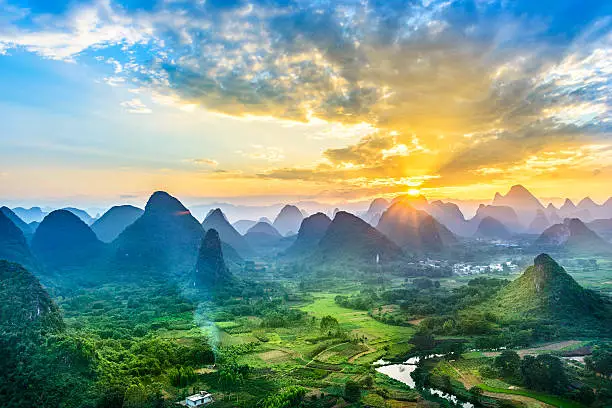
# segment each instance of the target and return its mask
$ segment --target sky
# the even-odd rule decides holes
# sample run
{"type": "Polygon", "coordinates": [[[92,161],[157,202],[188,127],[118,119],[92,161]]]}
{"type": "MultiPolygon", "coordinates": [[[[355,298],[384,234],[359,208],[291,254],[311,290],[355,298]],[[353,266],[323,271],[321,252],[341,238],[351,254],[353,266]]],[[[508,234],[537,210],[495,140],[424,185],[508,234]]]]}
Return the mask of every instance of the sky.
{"type": "Polygon", "coordinates": [[[139,200],[160,189],[190,200],[220,199],[271,202],[282,200],[354,201],[411,192],[434,198],[483,199],[520,182],[540,197],[591,197],[601,202],[612,194],[612,2],[585,0],[502,1],[294,0],[93,0],[0,0],[0,200],[16,203],[109,203],[139,200]]]}

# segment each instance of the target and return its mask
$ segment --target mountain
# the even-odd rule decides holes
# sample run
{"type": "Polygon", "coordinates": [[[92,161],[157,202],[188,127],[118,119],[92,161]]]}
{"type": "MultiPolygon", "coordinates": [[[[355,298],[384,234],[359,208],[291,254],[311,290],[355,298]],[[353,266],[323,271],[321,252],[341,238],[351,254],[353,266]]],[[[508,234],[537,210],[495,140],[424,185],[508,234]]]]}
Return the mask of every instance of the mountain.
{"type": "Polygon", "coordinates": [[[272,225],[264,221],[260,221],[248,230],[244,237],[248,244],[253,248],[257,248],[274,245],[280,241],[283,237],[272,225]]]}
{"type": "Polygon", "coordinates": [[[612,240],[612,219],[599,219],[591,222],[587,224],[588,228],[590,229],[603,238],[609,241],[612,240]]]}
{"type": "Polygon", "coordinates": [[[341,262],[375,264],[378,256],[382,263],[398,259],[402,254],[402,250],[382,233],[361,219],[349,213],[339,210],[312,254],[312,259],[320,263],[336,263],[341,262]]]}
{"type": "Polygon", "coordinates": [[[32,222],[41,222],[47,214],[47,212],[45,212],[39,207],[33,207],[28,209],[21,207],[17,207],[12,209],[15,214],[21,219],[28,224],[32,222]]]}
{"type": "Polygon", "coordinates": [[[231,281],[232,277],[230,272],[226,265],[223,254],[220,236],[214,228],[210,228],[206,232],[199,249],[197,261],[195,269],[195,274],[196,284],[209,288],[231,281]]]}
{"type": "Polygon", "coordinates": [[[16,262],[28,267],[33,267],[34,261],[25,237],[23,233],[3,211],[0,211],[0,259],[16,262]]]}
{"type": "Polygon", "coordinates": [[[416,196],[406,194],[404,195],[400,195],[396,197],[391,201],[390,205],[397,204],[395,203],[402,202],[408,204],[414,208],[421,210],[425,210],[429,205],[428,201],[425,196],[420,195],[416,196]]]}
{"type": "Polygon", "coordinates": [[[551,203],[549,203],[545,210],[545,214],[550,224],[556,224],[562,222],[562,220],[559,215],[559,209],[558,209],[551,203]]]}
{"type": "Polygon", "coordinates": [[[1,212],[8,218],[23,232],[24,236],[29,237],[33,234],[33,230],[31,226],[25,222],[14,213],[10,208],[4,206],[0,208],[0,212],[1,212]]]}
{"type": "Polygon", "coordinates": [[[34,254],[44,265],[52,269],[81,266],[85,263],[90,262],[104,250],[104,245],[96,236],[89,226],[68,210],[55,210],[47,215],[43,220],[32,238],[31,247],[34,254]]]}
{"type": "Polygon", "coordinates": [[[482,220],[486,217],[494,218],[501,222],[507,228],[512,232],[519,232],[523,230],[523,228],[516,213],[512,207],[506,206],[485,205],[481,204],[478,209],[475,216],[470,221],[471,226],[475,232],[482,220]]]}
{"type": "Polygon", "coordinates": [[[217,208],[218,209],[211,210],[202,223],[203,230],[215,229],[216,230],[221,240],[232,247],[243,257],[252,254],[252,249],[249,245],[246,240],[228,221],[221,209],[217,208]]]}
{"type": "MultiPolygon", "coordinates": [[[[591,323],[597,332],[603,327],[608,326],[606,332],[610,331],[610,326],[603,323],[609,319],[610,303],[594,292],[584,289],[552,258],[546,254],[540,254],[535,259],[533,265],[528,267],[521,276],[504,287],[490,300],[483,305],[483,309],[506,320],[540,319],[557,321],[564,325],[570,326],[577,325],[588,328],[591,323]]],[[[596,334],[600,336],[604,334],[600,332],[596,334]]]]}
{"type": "Polygon", "coordinates": [[[304,217],[302,213],[296,206],[290,205],[285,205],[277,216],[272,224],[277,231],[283,236],[292,235],[296,234],[304,217]]]}
{"type": "Polygon", "coordinates": [[[319,212],[308,217],[303,220],[299,229],[296,240],[287,250],[285,253],[286,256],[299,256],[310,252],[315,248],[325,234],[332,221],[326,214],[319,212]]]}
{"type": "Polygon", "coordinates": [[[113,243],[116,253],[116,259],[120,264],[120,270],[126,268],[139,273],[151,272],[164,274],[169,273],[187,273],[193,270],[204,231],[201,225],[180,201],[163,191],[157,191],[149,198],[143,214],[123,231],[113,243]]]}
{"type": "Polygon", "coordinates": [[[426,210],[431,215],[439,222],[445,226],[456,235],[460,235],[467,236],[467,223],[458,205],[453,203],[437,200],[430,203],[426,210]]]}
{"type": "Polygon", "coordinates": [[[120,233],[124,231],[127,227],[137,220],[144,212],[142,209],[129,205],[123,205],[119,206],[115,206],[111,208],[92,224],[91,228],[99,239],[103,242],[109,243],[118,237],[120,233]]]}
{"type": "Polygon", "coordinates": [[[492,217],[484,217],[480,222],[477,230],[474,235],[475,237],[487,239],[504,240],[511,238],[512,234],[505,226],[502,222],[492,217]]]}
{"type": "Polygon", "coordinates": [[[257,223],[257,221],[251,220],[240,220],[236,222],[231,225],[242,235],[246,234],[247,231],[257,223]]]}
{"type": "Polygon", "coordinates": [[[92,225],[95,220],[94,218],[89,215],[86,211],[77,208],[71,207],[66,207],[61,209],[68,211],[72,213],[78,217],[84,222],[88,225],[92,225]]]}
{"type": "Polygon", "coordinates": [[[30,332],[49,333],[58,332],[64,330],[64,324],[59,310],[36,277],[22,266],[16,263],[0,260],[0,317],[0,332],[4,334],[8,332],[15,332],[22,335],[24,331],[30,332]]]}
{"type": "Polygon", "coordinates": [[[382,198],[375,198],[370,204],[366,212],[362,218],[371,225],[373,226],[377,225],[383,212],[389,207],[390,203],[386,199],[382,198]]]}
{"type": "Polygon", "coordinates": [[[535,234],[540,234],[546,229],[550,226],[550,223],[544,211],[545,210],[538,210],[535,217],[529,225],[528,232],[535,234]]]}
{"type": "MultiPolygon", "coordinates": [[[[538,210],[542,210],[545,208],[541,203],[531,192],[521,185],[513,185],[506,195],[496,194],[492,204],[494,206],[510,207],[515,211],[521,224],[528,225],[534,218],[538,210]]],[[[505,223],[508,220],[497,219],[505,223]]]]}
{"type": "Polygon", "coordinates": [[[544,231],[532,245],[532,249],[539,251],[543,250],[558,251],[566,251],[584,253],[612,253],[612,246],[591,230],[579,219],[575,218],[571,219],[565,219],[562,224],[555,224],[544,231]]]}
{"type": "Polygon", "coordinates": [[[430,215],[424,211],[413,208],[410,201],[395,201],[383,214],[376,228],[399,246],[413,252],[441,251],[447,246],[456,242],[454,235],[444,226],[437,221],[430,215]]]}

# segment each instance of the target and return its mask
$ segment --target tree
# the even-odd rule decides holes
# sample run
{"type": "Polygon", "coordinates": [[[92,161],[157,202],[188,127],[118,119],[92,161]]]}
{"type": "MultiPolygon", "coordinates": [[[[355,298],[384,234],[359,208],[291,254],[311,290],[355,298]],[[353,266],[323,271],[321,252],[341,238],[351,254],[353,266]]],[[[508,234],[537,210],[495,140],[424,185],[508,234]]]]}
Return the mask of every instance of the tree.
{"type": "Polygon", "coordinates": [[[608,345],[604,346],[600,346],[595,348],[592,353],[590,357],[585,358],[585,362],[588,368],[593,371],[608,377],[612,375],[612,347],[608,345]]]}
{"type": "Polygon", "coordinates": [[[347,401],[352,402],[358,402],[361,397],[361,389],[358,383],[354,381],[350,380],[345,383],[344,397],[347,401]]]}
{"type": "Polygon", "coordinates": [[[527,356],[522,360],[521,367],[521,372],[526,386],[531,389],[559,394],[563,393],[567,389],[568,382],[562,361],[557,357],[546,354],[536,356],[527,356]]]}
{"type": "Polygon", "coordinates": [[[320,324],[321,331],[326,332],[328,332],[337,331],[339,327],[339,324],[336,318],[333,317],[328,315],[322,318],[320,324]]]}
{"type": "Polygon", "coordinates": [[[503,378],[504,377],[517,378],[520,373],[521,363],[521,359],[519,355],[514,351],[510,350],[504,350],[500,355],[495,358],[494,365],[499,371],[503,378]]]}
{"type": "Polygon", "coordinates": [[[370,393],[364,397],[361,401],[363,407],[372,408],[388,408],[389,404],[385,401],[383,397],[376,393],[370,393]]]}

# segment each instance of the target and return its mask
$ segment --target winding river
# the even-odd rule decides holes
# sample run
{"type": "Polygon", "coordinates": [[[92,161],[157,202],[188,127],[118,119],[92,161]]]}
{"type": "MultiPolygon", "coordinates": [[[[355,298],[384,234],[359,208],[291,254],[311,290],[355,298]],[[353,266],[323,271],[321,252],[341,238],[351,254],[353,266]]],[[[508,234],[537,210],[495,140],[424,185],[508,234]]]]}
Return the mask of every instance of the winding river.
{"type": "MultiPolygon", "coordinates": [[[[390,364],[382,359],[372,363],[377,366],[376,371],[398,381],[399,381],[414,389],[416,386],[414,379],[412,378],[412,374],[416,369],[421,357],[412,357],[400,364],[390,364]]],[[[463,408],[474,408],[473,403],[459,401],[459,400],[455,395],[449,394],[437,389],[426,389],[430,394],[447,400],[463,408]]],[[[442,355],[432,355],[424,357],[425,358],[442,357],[442,355]]]]}

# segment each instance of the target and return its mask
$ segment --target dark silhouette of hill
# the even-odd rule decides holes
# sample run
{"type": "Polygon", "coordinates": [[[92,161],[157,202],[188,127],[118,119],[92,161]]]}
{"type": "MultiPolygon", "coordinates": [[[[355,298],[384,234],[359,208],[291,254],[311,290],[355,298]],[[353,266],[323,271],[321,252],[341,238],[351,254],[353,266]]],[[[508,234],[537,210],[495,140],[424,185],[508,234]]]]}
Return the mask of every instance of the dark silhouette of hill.
{"type": "Polygon", "coordinates": [[[293,235],[297,233],[304,217],[302,213],[296,206],[292,205],[285,205],[281,210],[272,224],[277,231],[284,236],[293,235]]]}
{"type": "Polygon", "coordinates": [[[101,255],[104,249],[104,245],[96,236],[88,225],[72,213],[66,210],[55,210],[47,215],[37,229],[32,239],[31,247],[34,254],[42,263],[46,267],[52,269],[60,269],[66,267],[77,267],[91,262],[97,257],[101,255]]]}
{"type": "Polygon", "coordinates": [[[224,283],[228,283],[232,280],[232,276],[224,260],[220,237],[218,232],[212,228],[207,230],[199,248],[198,257],[195,270],[195,276],[196,282],[199,286],[209,288],[215,287],[224,283]]]}
{"type": "Polygon", "coordinates": [[[185,274],[193,270],[204,231],[201,225],[180,201],[163,191],[157,191],[149,198],[143,214],[133,223],[126,228],[113,243],[116,250],[116,259],[122,269],[126,268],[134,272],[143,273],[180,273],[185,274]]]}
{"type": "Polygon", "coordinates": [[[580,219],[574,218],[570,219],[565,219],[563,223],[554,225],[545,230],[532,245],[532,250],[537,251],[563,251],[579,253],[612,253],[612,245],[607,242],[593,231],[588,228],[580,219]]]}
{"type": "Polygon", "coordinates": [[[595,292],[582,288],[556,261],[546,254],[540,254],[535,259],[533,265],[528,267],[521,276],[504,287],[490,300],[484,303],[481,308],[497,316],[504,321],[542,320],[555,322],[566,327],[570,326],[590,327],[601,335],[610,331],[609,321],[610,303],[595,292]]]}
{"type": "Polygon", "coordinates": [[[211,210],[202,223],[203,230],[216,229],[221,240],[231,246],[243,257],[251,255],[253,251],[245,239],[228,221],[221,209],[217,208],[218,209],[211,210]]]}
{"type": "Polygon", "coordinates": [[[23,233],[26,238],[31,238],[33,231],[32,227],[16,215],[10,208],[4,206],[0,208],[0,212],[1,212],[15,224],[23,233]]]}
{"type": "Polygon", "coordinates": [[[285,253],[285,255],[290,257],[304,255],[309,253],[314,249],[325,234],[332,221],[326,214],[319,212],[308,217],[303,220],[299,229],[296,241],[289,247],[285,253]]]}
{"type": "Polygon", "coordinates": [[[413,252],[441,251],[449,245],[454,244],[456,241],[454,234],[424,211],[418,210],[412,207],[409,201],[395,201],[383,214],[376,228],[399,246],[413,252]]]}
{"type": "Polygon", "coordinates": [[[99,239],[103,242],[109,243],[116,239],[125,229],[139,218],[144,212],[142,209],[129,205],[120,205],[111,208],[92,224],[91,228],[99,239]]]}
{"type": "Polygon", "coordinates": [[[2,259],[21,264],[30,268],[34,267],[35,263],[23,232],[14,224],[10,218],[6,216],[4,212],[0,211],[0,259],[2,259]]]}
{"type": "Polygon", "coordinates": [[[264,221],[260,221],[248,230],[244,237],[249,245],[254,249],[271,248],[276,246],[283,238],[281,234],[270,224],[264,221]]]}
{"type": "Polygon", "coordinates": [[[61,209],[71,212],[79,218],[88,225],[91,225],[96,220],[88,214],[86,211],[78,208],[72,207],[66,207],[61,209]]]}
{"type": "Polygon", "coordinates": [[[386,262],[398,259],[402,254],[402,250],[382,233],[361,219],[349,213],[339,210],[312,254],[311,259],[315,262],[321,264],[346,263],[363,263],[374,265],[378,256],[381,262],[386,262]]]}
{"type": "Polygon", "coordinates": [[[509,239],[513,234],[506,228],[502,222],[492,217],[486,217],[481,220],[477,230],[474,235],[476,237],[486,239],[497,239],[504,240],[509,239]]]}

